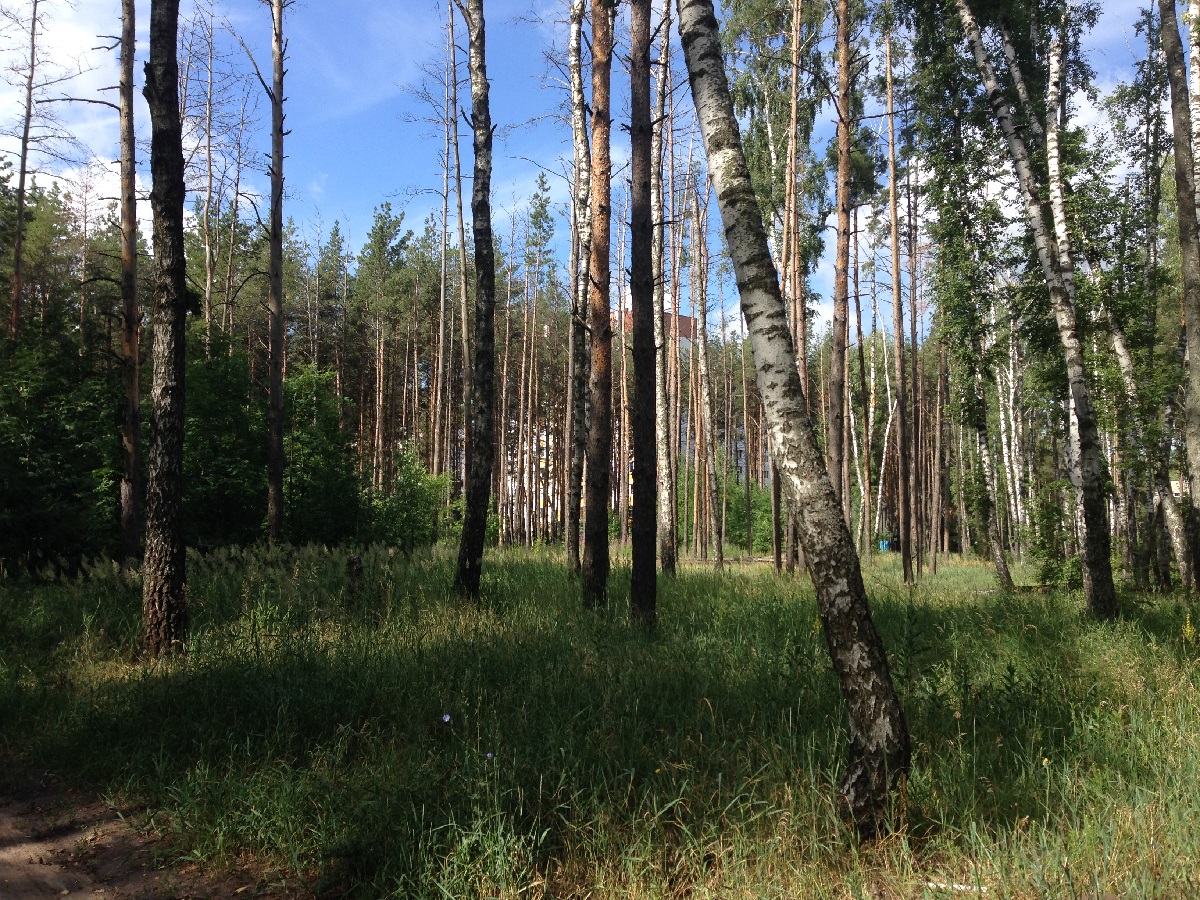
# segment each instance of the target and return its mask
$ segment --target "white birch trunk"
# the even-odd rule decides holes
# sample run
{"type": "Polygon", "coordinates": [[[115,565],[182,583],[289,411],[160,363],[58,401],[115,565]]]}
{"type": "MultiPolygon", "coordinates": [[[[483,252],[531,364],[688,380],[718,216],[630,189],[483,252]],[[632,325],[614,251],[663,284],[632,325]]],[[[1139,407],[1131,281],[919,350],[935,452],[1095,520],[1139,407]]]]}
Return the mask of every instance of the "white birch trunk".
{"type": "Polygon", "coordinates": [[[911,755],[907,728],[892,681],[885,651],[872,619],[857,555],[817,442],[800,382],[785,309],[733,109],[712,0],[679,0],[679,28],[697,113],[753,349],[757,378],[774,457],[793,505],[832,661],[847,703],[851,752],[839,795],[862,835],[872,835],[885,827],[889,797],[903,783],[911,755]]]}

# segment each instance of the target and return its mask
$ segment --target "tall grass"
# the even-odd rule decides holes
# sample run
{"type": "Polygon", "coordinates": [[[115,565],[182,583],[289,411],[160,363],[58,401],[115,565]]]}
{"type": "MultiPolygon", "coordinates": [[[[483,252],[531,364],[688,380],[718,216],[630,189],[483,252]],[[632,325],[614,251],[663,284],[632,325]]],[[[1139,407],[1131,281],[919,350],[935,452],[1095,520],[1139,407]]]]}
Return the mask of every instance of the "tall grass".
{"type": "Polygon", "coordinates": [[[843,714],[808,583],[747,565],[720,577],[695,567],[660,583],[660,628],[652,635],[626,624],[628,570],[612,575],[613,609],[597,615],[580,609],[577,587],[554,554],[513,551],[489,557],[479,607],[451,596],[451,559],[436,553],[366,552],[364,592],[348,595],[344,553],[305,548],[219,553],[189,561],[193,635],[187,658],[146,665],[132,659],[140,606],[138,586],[104,565],[71,582],[0,585],[0,753],[145,804],[158,828],[175,833],[182,852],[200,860],[250,852],[323,895],[365,897],[798,897],[951,896],[940,885],[987,888],[987,897],[1200,896],[1200,674],[1184,602],[1174,597],[1126,596],[1130,614],[1116,625],[1091,622],[1074,594],[998,595],[986,566],[954,565],[907,591],[890,556],[869,566],[865,575],[914,736],[914,766],[904,800],[907,824],[894,838],[859,849],[837,817],[835,797],[844,747],[843,714]]]}

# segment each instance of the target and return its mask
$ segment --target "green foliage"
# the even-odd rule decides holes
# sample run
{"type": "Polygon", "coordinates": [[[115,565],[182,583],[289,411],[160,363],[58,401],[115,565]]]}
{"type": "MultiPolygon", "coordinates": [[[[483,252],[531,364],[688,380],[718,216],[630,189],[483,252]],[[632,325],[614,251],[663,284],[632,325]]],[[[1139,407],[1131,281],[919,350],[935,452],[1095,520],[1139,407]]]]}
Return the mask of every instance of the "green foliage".
{"type": "Polygon", "coordinates": [[[333,546],[355,539],[369,520],[361,494],[349,433],[340,426],[338,406],[331,373],[315,373],[308,367],[290,373],[285,385],[285,469],[284,473],[285,515],[284,532],[288,541],[295,544],[315,543],[333,546]]]}
{"type": "Polygon", "coordinates": [[[0,572],[38,571],[49,564],[77,565],[80,560],[115,550],[117,510],[115,493],[120,479],[118,403],[120,395],[115,370],[88,371],[80,357],[77,345],[51,326],[44,332],[32,330],[0,356],[0,572]]]}
{"type": "MultiPolygon", "coordinates": [[[[414,549],[431,545],[438,539],[438,520],[449,488],[447,476],[431,477],[412,448],[406,446],[396,455],[394,479],[389,492],[369,494],[370,512],[369,530],[363,537],[366,542],[384,544],[411,553],[414,549]]],[[[495,544],[494,516],[489,519],[489,543],[495,544]]]]}
{"type": "MultiPolygon", "coordinates": [[[[262,399],[251,384],[248,359],[239,351],[231,355],[217,343],[211,359],[195,358],[188,362],[184,465],[184,519],[186,540],[190,547],[206,550],[221,546],[248,544],[261,538],[266,506],[266,430],[262,399]]],[[[201,343],[193,338],[193,348],[201,343]]]]}

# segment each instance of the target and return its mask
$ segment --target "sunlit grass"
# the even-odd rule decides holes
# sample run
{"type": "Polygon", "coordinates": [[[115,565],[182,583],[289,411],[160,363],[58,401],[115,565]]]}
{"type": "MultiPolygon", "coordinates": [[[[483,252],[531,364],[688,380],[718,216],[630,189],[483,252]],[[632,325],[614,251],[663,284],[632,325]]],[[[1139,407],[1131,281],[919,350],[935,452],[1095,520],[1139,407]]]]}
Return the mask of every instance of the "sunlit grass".
{"type": "Polygon", "coordinates": [[[137,587],[106,565],[75,582],[0,585],[0,749],[15,759],[136,800],[197,859],[251,852],[333,897],[763,897],[950,896],[935,884],[988,887],[988,897],[1200,896],[1200,675],[1181,597],[1128,596],[1126,618],[1115,624],[1093,623],[1074,594],[999,594],[987,565],[945,562],[914,591],[902,587],[894,554],[870,561],[864,573],[914,735],[914,769],[906,791],[907,826],[876,847],[857,848],[835,813],[843,747],[843,713],[806,578],[776,579],[765,564],[734,564],[720,577],[698,563],[660,584],[660,628],[652,636],[626,624],[628,569],[614,570],[610,612],[582,611],[577,587],[554,552],[514,550],[488,558],[480,607],[453,598],[448,555],[367,552],[363,594],[349,596],[343,553],[307,548],[222,553],[190,560],[193,635],[187,659],[143,666],[132,659],[140,605],[137,587]]]}

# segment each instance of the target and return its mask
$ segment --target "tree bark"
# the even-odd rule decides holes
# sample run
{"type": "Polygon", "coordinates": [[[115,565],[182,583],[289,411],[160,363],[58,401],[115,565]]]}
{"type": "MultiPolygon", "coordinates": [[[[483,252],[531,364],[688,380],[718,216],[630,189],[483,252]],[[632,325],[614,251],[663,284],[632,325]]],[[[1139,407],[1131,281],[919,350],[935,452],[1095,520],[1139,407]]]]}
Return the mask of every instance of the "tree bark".
{"type": "Polygon", "coordinates": [[[850,98],[851,90],[850,59],[850,21],[849,0],[837,0],[836,48],[838,68],[837,119],[837,177],[836,196],[837,220],[829,385],[829,410],[826,453],[834,490],[842,504],[844,517],[848,521],[848,498],[842,495],[842,472],[845,447],[845,370],[848,335],[848,277],[850,234],[850,98]]]}
{"type": "Polygon", "coordinates": [[[1194,503],[1200,496],[1200,227],[1197,220],[1197,209],[1194,152],[1191,142],[1192,126],[1182,44],[1177,24],[1174,0],[1159,0],[1162,42],[1171,96],[1177,215],[1181,256],[1183,307],[1187,346],[1187,388],[1184,409],[1184,429],[1189,471],[1189,491],[1194,503]]]}
{"type": "Polygon", "coordinates": [[[31,129],[34,105],[33,96],[37,65],[37,46],[40,0],[32,0],[29,30],[29,52],[25,82],[25,97],[19,155],[19,165],[13,243],[13,268],[11,290],[11,307],[9,327],[10,337],[15,340],[20,332],[23,285],[23,246],[25,227],[26,186],[31,129]]]}
{"type": "Polygon", "coordinates": [[[574,213],[578,242],[577,254],[578,266],[572,299],[571,325],[573,346],[572,401],[569,411],[571,417],[570,464],[568,480],[565,541],[568,567],[574,574],[580,570],[580,515],[588,423],[589,348],[588,344],[587,317],[590,277],[591,218],[590,212],[591,161],[587,130],[587,110],[582,77],[582,30],[584,15],[584,0],[571,0],[569,54],[568,63],[572,102],[572,125],[574,156],[574,213]]]}
{"type": "Polygon", "coordinates": [[[664,0],[655,105],[652,123],[651,170],[652,235],[653,320],[656,367],[655,373],[658,534],[660,564],[663,574],[676,575],[676,514],[674,451],[671,442],[671,409],[669,385],[668,347],[669,339],[665,322],[665,233],[663,190],[663,152],[666,129],[666,101],[670,77],[670,34],[671,0],[664,0]]]}
{"type": "Polygon", "coordinates": [[[906,723],[891,679],[887,657],[872,619],[857,555],[836,494],[825,470],[801,387],[785,309],[744,153],[727,81],[716,17],[711,0],[679,0],[679,26],[695,104],[754,352],[758,383],[780,472],[793,504],[831,657],[847,705],[850,741],[848,764],[840,790],[841,801],[863,837],[872,837],[887,826],[890,799],[903,784],[909,767],[910,745],[906,723]]]}
{"type": "Polygon", "coordinates": [[[610,92],[614,7],[606,0],[592,0],[592,178],[590,199],[591,221],[589,318],[591,335],[590,418],[587,452],[586,514],[583,564],[583,598],[586,605],[597,609],[606,603],[606,587],[610,561],[609,552],[608,520],[612,447],[612,407],[610,281],[609,253],[611,184],[610,135],[611,131],[610,92]]]}
{"type": "Polygon", "coordinates": [[[633,476],[631,614],[635,620],[652,625],[656,614],[657,469],[655,299],[652,243],[655,224],[653,220],[651,173],[653,167],[650,86],[651,46],[651,0],[632,0],[630,57],[631,97],[630,139],[631,151],[630,285],[633,328],[633,476]]]}
{"type": "Polygon", "coordinates": [[[151,155],[154,258],[152,278],[153,354],[152,410],[146,504],[146,545],[143,572],[143,618],[140,642],[140,651],[151,657],[183,650],[188,620],[185,590],[185,549],[182,513],[185,378],[186,268],[183,213],[185,192],[177,60],[178,0],[152,0],[150,18],[150,57],[145,69],[145,95],[151,116],[151,155]]]}
{"type": "Polygon", "coordinates": [[[476,275],[475,298],[476,313],[474,351],[474,369],[471,391],[468,466],[463,527],[455,582],[456,590],[467,596],[478,599],[495,451],[494,442],[495,413],[494,356],[495,265],[490,202],[493,128],[490,113],[485,47],[485,26],[483,0],[456,1],[468,27],[474,146],[474,175],[471,201],[476,275]]]}
{"type": "Polygon", "coordinates": [[[453,40],[453,8],[447,4],[447,44],[445,82],[442,201],[439,250],[440,254],[438,332],[436,351],[436,370],[433,387],[431,473],[435,476],[442,474],[444,463],[441,438],[446,389],[448,361],[446,352],[447,334],[446,326],[448,275],[448,228],[451,131],[457,127],[457,111],[453,104],[452,80],[456,78],[455,51],[453,40]]]}
{"type": "Polygon", "coordinates": [[[121,357],[123,393],[122,422],[122,479],[120,489],[121,559],[128,562],[138,559],[141,537],[140,509],[142,484],[141,464],[140,358],[139,345],[141,316],[137,287],[136,152],[133,105],[134,62],[136,49],[135,0],[122,0],[121,71],[119,88],[121,197],[120,202],[122,324],[121,337],[121,357]]]}
{"type": "Polygon", "coordinates": [[[907,417],[907,382],[904,361],[904,331],[899,239],[898,192],[896,157],[893,72],[891,57],[891,34],[885,41],[885,59],[887,98],[889,197],[894,358],[897,387],[896,418],[897,482],[897,534],[905,584],[914,584],[911,535],[910,483],[907,417]]]}
{"type": "Polygon", "coordinates": [[[282,540],[284,518],[283,377],[284,355],[283,310],[283,205],[284,183],[283,167],[284,155],[284,62],[286,49],[283,34],[283,11],[286,0],[271,0],[272,22],[272,87],[270,93],[272,117],[271,193],[269,257],[269,394],[268,417],[268,541],[273,544],[282,540]]]}
{"type": "Polygon", "coordinates": [[[693,270],[696,274],[697,299],[696,334],[699,387],[699,409],[703,432],[703,445],[697,449],[704,454],[704,465],[707,477],[703,481],[707,488],[708,512],[705,523],[713,551],[714,569],[719,573],[724,567],[724,557],[720,531],[719,511],[720,507],[715,448],[716,444],[707,334],[707,303],[708,257],[706,242],[707,228],[707,191],[702,194],[697,184],[694,196],[695,208],[695,236],[693,252],[693,270]]]}

